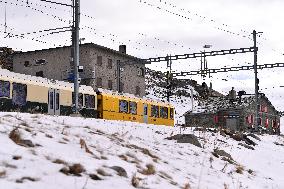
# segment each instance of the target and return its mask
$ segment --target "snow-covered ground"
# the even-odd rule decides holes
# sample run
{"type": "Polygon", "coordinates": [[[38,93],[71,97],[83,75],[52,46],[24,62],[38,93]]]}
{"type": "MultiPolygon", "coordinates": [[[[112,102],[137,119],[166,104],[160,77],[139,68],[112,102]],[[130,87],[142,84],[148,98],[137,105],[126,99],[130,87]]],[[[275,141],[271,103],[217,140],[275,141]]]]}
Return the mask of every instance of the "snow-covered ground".
{"type": "Polygon", "coordinates": [[[284,136],[259,135],[261,141],[251,138],[256,143],[255,150],[248,149],[238,144],[243,142],[238,142],[226,136],[225,137],[217,133],[194,131],[190,129],[182,130],[178,127],[169,127],[149,125],[126,122],[100,120],[69,117],[56,117],[36,114],[0,113],[0,188],[7,189],[96,189],[106,189],[110,188],[123,189],[138,187],[139,188],[162,188],[168,189],[173,188],[196,189],[240,189],[244,188],[255,189],[284,189],[284,145],[284,136]],[[164,138],[180,133],[194,133],[198,138],[203,148],[198,147],[188,143],[178,143],[174,140],[168,140],[164,138]],[[216,148],[225,151],[231,155],[233,160],[222,157],[217,158],[211,152],[216,148]],[[12,137],[18,144],[8,137],[11,132],[15,134],[12,137]],[[21,146],[22,142],[33,147],[21,146]]]}

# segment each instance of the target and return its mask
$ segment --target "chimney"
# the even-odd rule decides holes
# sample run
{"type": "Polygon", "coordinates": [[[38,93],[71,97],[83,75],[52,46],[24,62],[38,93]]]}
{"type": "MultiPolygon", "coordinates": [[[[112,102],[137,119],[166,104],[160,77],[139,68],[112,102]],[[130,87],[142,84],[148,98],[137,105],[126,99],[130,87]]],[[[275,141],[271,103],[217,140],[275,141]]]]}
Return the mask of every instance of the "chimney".
{"type": "Polygon", "coordinates": [[[119,45],[119,52],[123,54],[126,54],[126,45],[119,45]]]}

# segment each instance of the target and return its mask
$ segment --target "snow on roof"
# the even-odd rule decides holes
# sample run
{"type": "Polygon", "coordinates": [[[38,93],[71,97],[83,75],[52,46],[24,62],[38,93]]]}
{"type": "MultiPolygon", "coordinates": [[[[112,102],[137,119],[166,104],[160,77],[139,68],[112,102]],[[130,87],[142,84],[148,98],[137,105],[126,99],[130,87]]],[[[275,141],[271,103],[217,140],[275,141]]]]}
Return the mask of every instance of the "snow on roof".
{"type": "MultiPolygon", "coordinates": [[[[4,69],[0,69],[0,77],[1,79],[5,79],[11,81],[19,82],[20,83],[24,81],[25,82],[31,84],[49,87],[52,87],[60,89],[64,89],[73,90],[74,88],[74,84],[72,83],[61,81],[55,80],[39,77],[28,75],[12,72],[8,70],[4,69]]],[[[80,85],[80,92],[94,93],[94,91],[92,87],[90,86],[80,85]]]]}

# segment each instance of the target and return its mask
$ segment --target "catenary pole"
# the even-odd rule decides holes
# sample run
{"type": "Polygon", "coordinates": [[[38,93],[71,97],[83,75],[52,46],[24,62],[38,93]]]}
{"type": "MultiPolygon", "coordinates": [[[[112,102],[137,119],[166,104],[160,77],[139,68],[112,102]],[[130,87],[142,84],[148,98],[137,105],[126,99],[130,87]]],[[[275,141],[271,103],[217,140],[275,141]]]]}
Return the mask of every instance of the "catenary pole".
{"type": "Polygon", "coordinates": [[[72,43],[74,46],[73,54],[74,70],[74,93],[75,99],[74,97],[75,103],[74,101],[75,106],[73,111],[74,111],[75,114],[78,114],[79,112],[78,100],[79,92],[79,75],[78,71],[79,63],[79,31],[80,13],[80,0],[73,0],[73,6],[74,16],[73,20],[74,20],[73,24],[73,28],[72,43]]]}
{"type": "Polygon", "coordinates": [[[259,95],[258,88],[259,88],[258,85],[259,82],[257,74],[258,74],[257,69],[257,52],[258,50],[256,44],[257,44],[256,39],[257,32],[254,29],[253,31],[253,35],[254,47],[253,45],[254,49],[254,65],[255,81],[255,128],[258,132],[259,130],[259,122],[258,124],[259,120],[259,97],[258,93],[259,95]]]}

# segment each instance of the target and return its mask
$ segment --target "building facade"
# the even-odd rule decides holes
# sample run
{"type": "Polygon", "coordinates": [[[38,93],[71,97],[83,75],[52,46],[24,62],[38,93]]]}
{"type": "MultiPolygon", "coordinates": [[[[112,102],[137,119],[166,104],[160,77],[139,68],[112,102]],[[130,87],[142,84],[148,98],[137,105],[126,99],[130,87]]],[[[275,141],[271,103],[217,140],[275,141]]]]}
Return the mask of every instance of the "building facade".
{"type": "MultiPolygon", "coordinates": [[[[228,129],[236,131],[249,131],[254,130],[255,121],[255,101],[253,96],[233,100],[228,97],[217,97],[213,100],[211,99],[210,105],[211,109],[207,109],[207,112],[201,112],[197,113],[189,112],[185,113],[185,126],[190,127],[198,127],[219,128],[228,129]]],[[[280,134],[280,114],[271,103],[266,96],[262,95],[260,97],[260,103],[258,125],[262,130],[266,131],[271,134],[280,134]]]]}
{"type": "MultiPolygon", "coordinates": [[[[123,45],[119,47],[119,52],[102,46],[90,43],[80,45],[80,66],[84,67],[83,72],[80,72],[81,84],[92,86],[95,90],[100,88],[127,93],[134,94],[141,97],[145,95],[145,65],[142,60],[126,54],[126,46],[123,45]]],[[[26,52],[19,52],[14,54],[13,59],[13,71],[19,73],[47,78],[57,80],[73,80],[70,76],[71,66],[71,46],[67,47],[62,47],[26,52]]]]}

